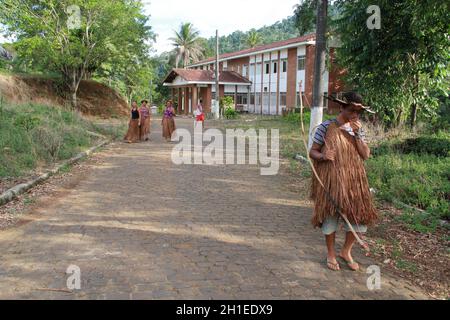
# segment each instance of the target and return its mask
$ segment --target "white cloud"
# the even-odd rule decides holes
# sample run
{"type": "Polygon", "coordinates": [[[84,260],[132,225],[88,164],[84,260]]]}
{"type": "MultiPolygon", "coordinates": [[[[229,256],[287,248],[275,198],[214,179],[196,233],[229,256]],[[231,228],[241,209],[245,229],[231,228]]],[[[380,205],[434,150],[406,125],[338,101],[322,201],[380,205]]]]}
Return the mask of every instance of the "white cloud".
{"type": "Polygon", "coordinates": [[[151,1],[144,1],[146,13],[150,15],[150,24],[158,35],[156,44],[154,46],[158,53],[172,49],[168,38],[173,37],[173,30],[178,28],[182,22],[191,22],[197,30],[199,30],[202,37],[208,38],[215,35],[215,30],[219,29],[219,35],[226,35],[238,30],[245,32],[253,28],[259,28],[265,25],[270,25],[293,14],[293,6],[299,2],[298,0],[278,0],[274,1],[260,0],[227,0],[223,1],[211,0],[153,0],[151,1]]]}

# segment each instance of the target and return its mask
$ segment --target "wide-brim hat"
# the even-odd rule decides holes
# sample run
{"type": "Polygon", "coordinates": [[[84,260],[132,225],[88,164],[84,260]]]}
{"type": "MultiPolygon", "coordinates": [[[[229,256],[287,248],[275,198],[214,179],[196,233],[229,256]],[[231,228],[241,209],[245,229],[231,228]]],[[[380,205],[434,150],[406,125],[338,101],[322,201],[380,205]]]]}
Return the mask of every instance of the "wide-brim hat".
{"type": "Polygon", "coordinates": [[[373,114],[377,113],[371,109],[370,110],[370,106],[367,106],[362,103],[358,103],[351,101],[346,101],[348,100],[344,97],[343,99],[339,99],[335,97],[326,95],[324,95],[324,97],[345,107],[351,105],[357,106],[362,108],[364,110],[372,114],[373,114]]]}

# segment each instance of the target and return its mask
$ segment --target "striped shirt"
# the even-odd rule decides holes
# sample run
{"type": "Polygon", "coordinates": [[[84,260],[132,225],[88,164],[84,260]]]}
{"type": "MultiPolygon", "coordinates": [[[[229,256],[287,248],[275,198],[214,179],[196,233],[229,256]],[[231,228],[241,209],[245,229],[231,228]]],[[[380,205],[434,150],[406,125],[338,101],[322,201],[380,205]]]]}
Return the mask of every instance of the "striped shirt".
{"type": "MultiPolygon", "coordinates": [[[[337,119],[330,119],[332,120],[327,120],[319,125],[314,133],[313,142],[316,143],[321,146],[325,143],[324,141],[327,130],[329,126],[332,122],[336,122],[337,124],[337,119]]],[[[364,142],[365,140],[365,133],[362,127],[359,130],[359,135],[364,142]]],[[[345,129],[350,135],[355,136],[354,132],[350,126],[346,126],[345,129]]]]}

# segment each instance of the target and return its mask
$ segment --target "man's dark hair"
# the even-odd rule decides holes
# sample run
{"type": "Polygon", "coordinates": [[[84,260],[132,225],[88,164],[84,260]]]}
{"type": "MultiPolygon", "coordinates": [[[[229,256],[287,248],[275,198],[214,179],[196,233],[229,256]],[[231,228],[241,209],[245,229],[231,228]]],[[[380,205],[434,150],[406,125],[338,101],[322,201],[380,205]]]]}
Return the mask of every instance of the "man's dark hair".
{"type": "Polygon", "coordinates": [[[351,91],[343,94],[344,99],[348,102],[351,103],[349,102],[361,103],[362,105],[362,96],[355,92],[351,91]]]}

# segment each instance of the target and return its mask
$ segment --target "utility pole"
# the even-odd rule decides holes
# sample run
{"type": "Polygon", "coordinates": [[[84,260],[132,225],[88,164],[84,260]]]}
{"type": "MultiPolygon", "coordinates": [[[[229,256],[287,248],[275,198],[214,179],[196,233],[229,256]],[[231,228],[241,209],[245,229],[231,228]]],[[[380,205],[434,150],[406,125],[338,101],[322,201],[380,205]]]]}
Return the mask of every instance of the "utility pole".
{"type": "Polygon", "coordinates": [[[309,149],[311,148],[313,135],[316,128],[322,121],[323,113],[323,102],[324,82],[323,78],[325,71],[326,43],[327,14],[328,0],[319,0],[317,3],[316,35],[315,57],[313,93],[313,102],[311,114],[308,145],[309,149]]]}
{"type": "Polygon", "coordinates": [[[153,90],[152,85],[152,79],[150,79],[150,89],[149,94],[150,92],[149,99],[149,103],[151,109],[152,103],[152,88],[153,90]]]}
{"type": "Polygon", "coordinates": [[[216,103],[215,110],[215,117],[217,120],[220,116],[220,112],[219,101],[220,97],[219,92],[220,94],[219,79],[219,41],[218,30],[216,30],[216,52],[215,71],[215,88],[216,94],[215,105],[216,103]]]}

